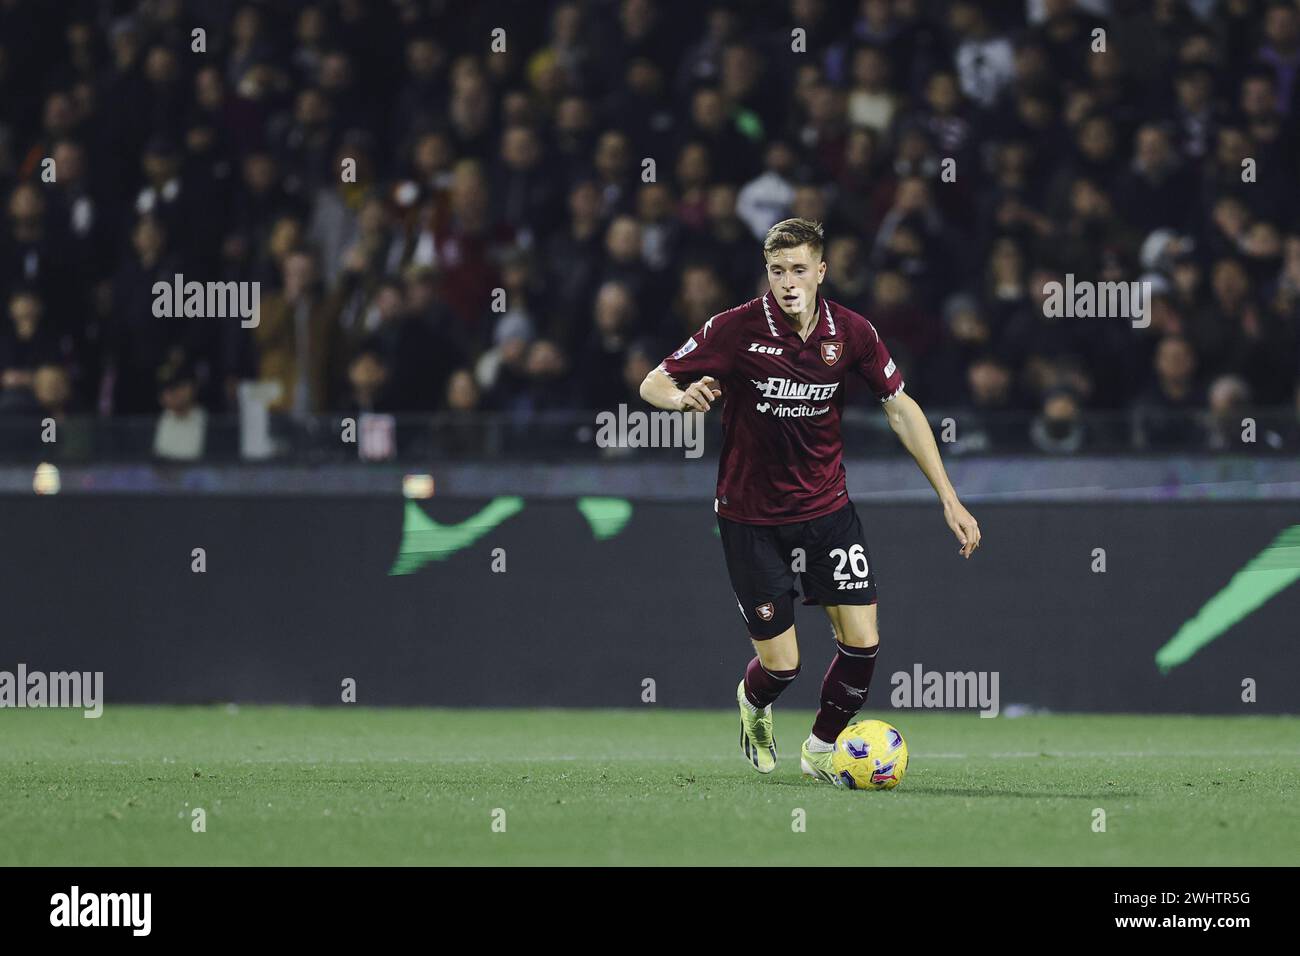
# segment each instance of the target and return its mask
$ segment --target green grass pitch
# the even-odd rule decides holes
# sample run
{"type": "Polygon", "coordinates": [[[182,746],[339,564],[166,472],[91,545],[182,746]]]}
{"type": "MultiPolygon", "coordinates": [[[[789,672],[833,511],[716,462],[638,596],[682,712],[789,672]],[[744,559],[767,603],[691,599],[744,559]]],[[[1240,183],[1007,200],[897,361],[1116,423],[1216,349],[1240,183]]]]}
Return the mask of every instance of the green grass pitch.
{"type": "Polygon", "coordinates": [[[893,793],[852,793],[801,779],[796,755],[812,715],[778,708],[776,728],[783,756],[774,775],[759,778],[739,755],[734,712],[668,711],[361,709],[342,706],[326,709],[275,707],[109,707],[97,721],[69,711],[0,711],[0,865],[693,864],[959,864],[1207,865],[1292,864],[1300,836],[1300,719],[1292,717],[1045,716],[981,719],[972,713],[872,712],[899,725],[912,751],[907,777],[893,793]],[[206,811],[206,833],[191,832],[194,807],[206,811]],[[1093,832],[1094,809],[1105,810],[1106,832],[1093,832]],[[492,830],[497,809],[504,811],[505,832],[492,830]]]}

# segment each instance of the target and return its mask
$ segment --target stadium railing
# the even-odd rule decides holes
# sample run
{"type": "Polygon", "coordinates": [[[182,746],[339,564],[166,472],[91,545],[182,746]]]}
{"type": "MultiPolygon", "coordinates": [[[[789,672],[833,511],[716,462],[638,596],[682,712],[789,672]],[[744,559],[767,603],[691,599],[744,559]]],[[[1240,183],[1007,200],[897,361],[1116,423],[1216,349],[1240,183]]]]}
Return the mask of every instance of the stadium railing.
{"type": "MultiPolygon", "coordinates": [[[[56,421],[52,430],[38,418],[0,417],[0,462],[14,464],[160,462],[225,464],[266,462],[283,464],[416,463],[423,461],[662,461],[681,456],[684,444],[700,451],[687,457],[713,460],[722,441],[719,416],[707,416],[696,433],[666,417],[656,422],[648,410],[639,435],[617,425],[618,413],[611,412],[603,430],[597,411],[536,412],[531,414],[475,413],[322,415],[303,417],[271,415],[261,424],[236,415],[210,416],[201,427],[202,441],[182,442],[186,450],[169,449],[156,416],[119,417],[71,416],[56,421]]],[[[945,457],[1020,455],[1059,457],[1109,455],[1275,456],[1300,454],[1300,416],[1292,409],[1244,412],[1218,424],[1205,413],[1106,412],[1085,414],[1070,428],[1052,430],[1036,415],[1019,412],[932,411],[928,414],[945,457]]],[[[885,458],[905,456],[882,415],[873,409],[849,407],[842,423],[847,456],[885,458]]]]}

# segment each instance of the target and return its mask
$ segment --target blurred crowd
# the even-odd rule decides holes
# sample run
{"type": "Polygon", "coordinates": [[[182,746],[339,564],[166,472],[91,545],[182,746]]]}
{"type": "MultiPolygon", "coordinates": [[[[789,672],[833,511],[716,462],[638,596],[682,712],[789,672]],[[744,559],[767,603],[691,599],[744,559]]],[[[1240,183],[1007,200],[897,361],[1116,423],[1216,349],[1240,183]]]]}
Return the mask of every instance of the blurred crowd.
{"type": "Polygon", "coordinates": [[[0,294],[0,417],[164,415],[174,423],[238,410],[240,382],[274,383],[272,409],[285,414],[494,410],[522,423],[539,413],[636,403],[640,378],[711,315],[760,293],[764,281],[760,242],[770,224],[793,215],[824,221],[828,235],[826,295],[872,318],[904,370],[910,392],[930,410],[948,410],[986,447],[1087,450],[1092,412],[1125,417],[1134,445],[1159,449],[1228,447],[1251,409],[1300,409],[1300,5],[1294,0],[691,0],[551,0],[509,4],[462,0],[203,0],[0,0],[0,294]],[[1151,282],[1150,327],[1118,319],[1048,318],[1042,287],[1069,274],[1078,280],[1151,282]],[[260,282],[261,320],[154,317],[153,283],[185,280],[260,282]]]}

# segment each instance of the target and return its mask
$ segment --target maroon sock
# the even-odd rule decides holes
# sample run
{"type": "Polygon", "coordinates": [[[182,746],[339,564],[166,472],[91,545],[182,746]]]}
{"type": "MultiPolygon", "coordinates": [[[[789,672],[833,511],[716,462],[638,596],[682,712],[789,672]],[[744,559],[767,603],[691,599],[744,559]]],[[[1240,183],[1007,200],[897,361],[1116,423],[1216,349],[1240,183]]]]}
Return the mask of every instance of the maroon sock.
{"type": "Polygon", "coordinates": [[[757,656],[748,665],[744,679],[746,697],[753,706],[760,709],[772,704],[778,697],[793,681],[801,669],[797,666],[792,670],[783,670],[769,671],[763,667],[757,656]]]}
{"type": "Polygon", "coordinates": [[[824,742],[833,743],[865,702],[874,669],[878,645],[868,648],[847,646],[837,641],[837,652],[825,675],[821,690],[821,703],[812,730],[813,735],[824,742]]]}

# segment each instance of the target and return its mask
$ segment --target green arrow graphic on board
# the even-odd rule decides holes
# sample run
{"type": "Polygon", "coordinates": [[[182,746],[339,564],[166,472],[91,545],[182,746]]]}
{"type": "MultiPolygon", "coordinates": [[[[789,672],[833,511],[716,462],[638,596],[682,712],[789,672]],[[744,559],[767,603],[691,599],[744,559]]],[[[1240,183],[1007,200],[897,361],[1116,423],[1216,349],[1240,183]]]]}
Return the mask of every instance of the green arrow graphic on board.
{"type": "Polygon", "coordinates": [[[1190,659],[1194,654],[1264,604],[1268,600],[1300,579],[1300,525],[1294,525],[1280,533],[1276,539],[1233,576],[1226,586],[1212,598],[1156,653],[1155,661],[1161,672],[1166,673],[1190,659]]]}
{"type": "Polygon", "coordinates": [[[472,544],[497,526],[523,509],[525,499],[515,496],[497,497],[475,515],[458,524],[444,525],[432,519],[412,500],[406,502],[402,539],[398,555],[388,574],[393,575],[410,574],[429,562],[443,560],[472,544]]]}
{"type": "Polygon", "coordinates": [[[616,536],[624,529],[632,514],[632,504],[625,499],[606,497],[585,497],[577,499],[577,508],[586,519],[596,540],[606,540],[616,536]]]}
{"type": "MultiPolygon", "coordinates": [[[[457,524],[442,524],[429,517],[415,501],[407,500],[405,508],[402,537],[398,555],[388,574],[393,576],[411,574],[429,562],[443,560],[471,545],[503,522],[524,509],[524,499],[516,496],[497,497],[475,515],[457,524]]],[[[630,519],[633,511],[632,503],[622,498],[586,497],[576,500],[577,508],[587,521],[596,540],[607,540],[621,534],[630,519]]]]}

